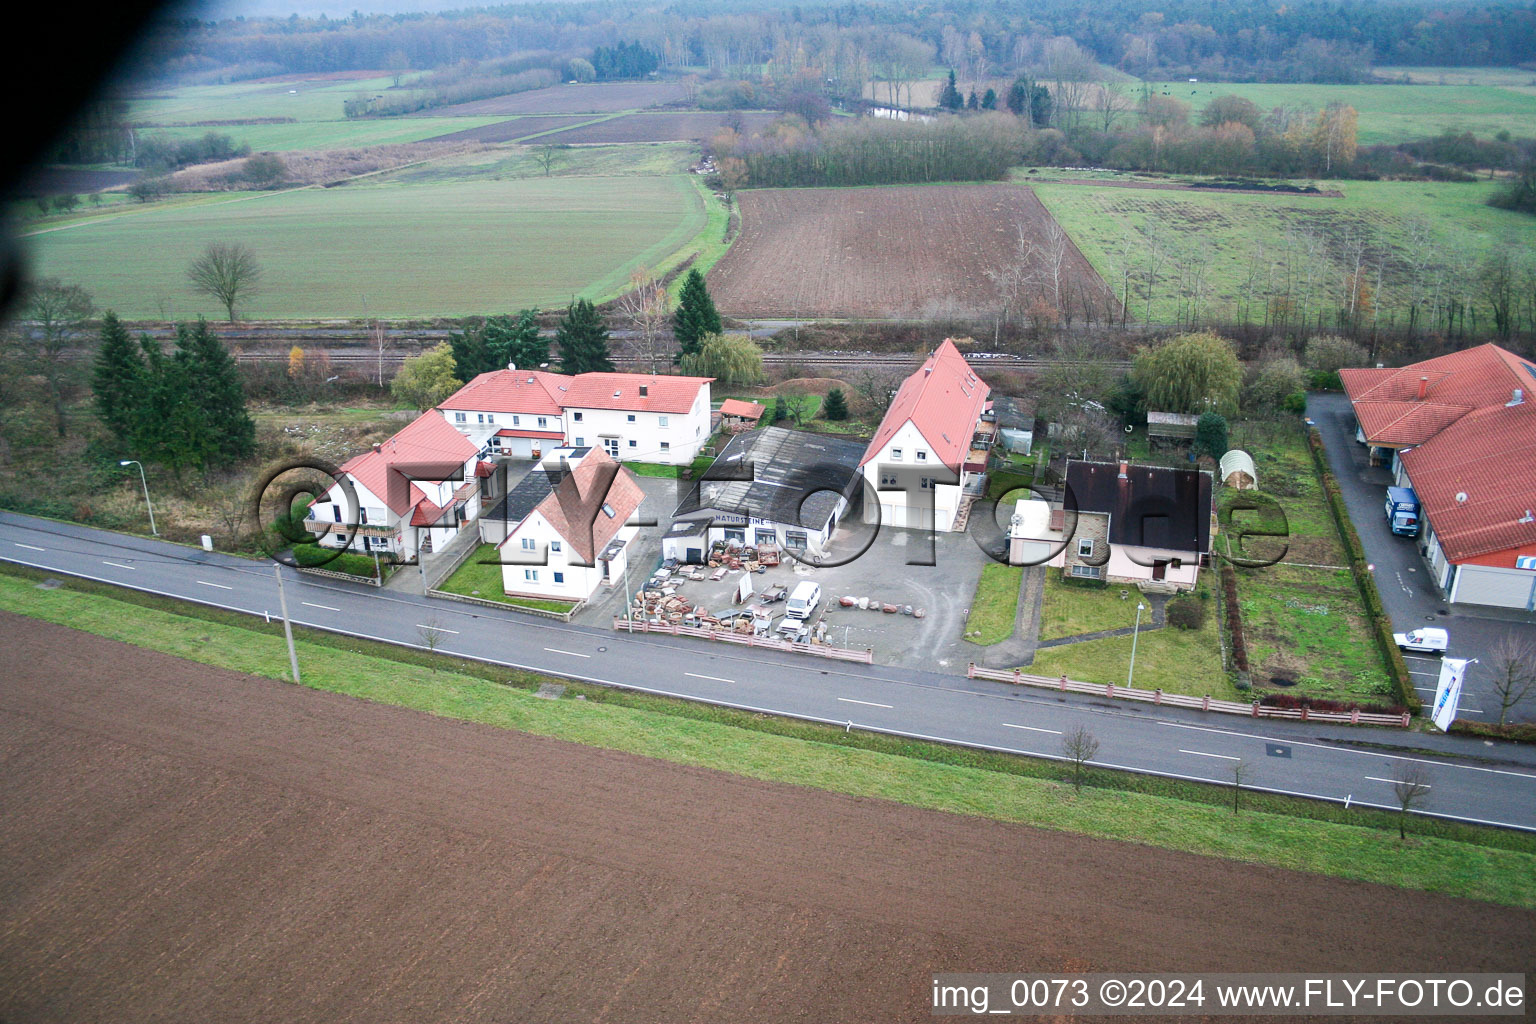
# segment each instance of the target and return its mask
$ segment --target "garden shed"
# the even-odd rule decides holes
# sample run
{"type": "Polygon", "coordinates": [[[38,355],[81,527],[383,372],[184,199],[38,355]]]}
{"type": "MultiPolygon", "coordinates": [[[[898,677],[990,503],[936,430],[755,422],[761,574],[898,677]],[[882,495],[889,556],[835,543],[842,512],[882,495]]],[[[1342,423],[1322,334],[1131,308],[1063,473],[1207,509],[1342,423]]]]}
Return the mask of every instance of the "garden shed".
{"type": "Polygon", "coordinates": [[[1245,451],[1233,449],[1224,454],[1219,463],[1219,477],[1223,485],[1240,490],[1257,489],[1258,485],[1253,458],[1245,451]]]}

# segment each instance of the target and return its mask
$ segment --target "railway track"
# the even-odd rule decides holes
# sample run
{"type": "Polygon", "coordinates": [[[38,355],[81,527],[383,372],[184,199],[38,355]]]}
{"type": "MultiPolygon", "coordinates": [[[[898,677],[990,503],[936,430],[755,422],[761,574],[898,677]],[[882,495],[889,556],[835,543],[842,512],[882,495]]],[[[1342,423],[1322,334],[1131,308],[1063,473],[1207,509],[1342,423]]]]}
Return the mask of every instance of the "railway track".
{"type": "MultiPolygon", "coordinates": [[[[857,367],[861,368],[904,369],[914,366],[918,360],[912,355],[860,353],[770,353],[763,356],[764,367],[798,367],[806,369],[857,367]]],[[[1088,362],[1080,360],[1062,360],[995,353],[972,353],[968,357],[976,368],[986,367],[1027,372],[1059,364],[1078,364],[1088,362]]],[[[378,353],[349,349],[305,348],[306,357],[313,359],[322,353],[332,366],[378,366],[378,353]]],[[[239,350],[236,359],[246,362],[286,362],[290,356],[287,351],[239,350]]],[[[616,354],[611,358],[618,367],[634,368],[644,364],[644,359],[616,354]]],[[[413,352],[387,351],[383,360],[386,366],[397,366],[413,352]]],[[[1101,360],[1092,364],[1128,370],[1131,364],[1126,360],[1101,360]]]]}

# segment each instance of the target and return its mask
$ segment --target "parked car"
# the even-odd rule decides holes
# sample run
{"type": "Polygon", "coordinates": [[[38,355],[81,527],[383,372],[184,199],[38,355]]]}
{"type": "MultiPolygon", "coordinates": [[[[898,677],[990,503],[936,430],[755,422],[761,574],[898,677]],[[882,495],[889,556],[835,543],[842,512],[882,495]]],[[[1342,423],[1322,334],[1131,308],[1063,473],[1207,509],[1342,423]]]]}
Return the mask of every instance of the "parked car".
{"type": "Polygon", "coordinates": [[[1447,630],[1436,628],[1420,628],[1407,633],[1393,633],[1394,641],[1401,650],[1414,652],[1443,654],[1448,648],[1449,637],[1447,630]]]}
{"type": "Polygon", "coordinates": [[[803,581],[795,586],[788,599],[786,609],[786,616],[793,619],[806,620],[813,615],[821,600],[821,588],[819,584],[809,581],[803,581]]]}

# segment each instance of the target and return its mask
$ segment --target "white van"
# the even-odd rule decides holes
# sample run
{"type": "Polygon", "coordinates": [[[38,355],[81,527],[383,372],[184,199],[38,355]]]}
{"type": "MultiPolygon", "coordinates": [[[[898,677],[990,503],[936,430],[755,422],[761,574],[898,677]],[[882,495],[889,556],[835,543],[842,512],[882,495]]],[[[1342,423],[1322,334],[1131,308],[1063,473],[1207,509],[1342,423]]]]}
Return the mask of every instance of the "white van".
{"type": "Polygon", "coordinates": [[[822,594],[819,584],[809,581],[803,581],[795,586],[787,601],[786,616],[793,619],[806,620],[812,615],[820,603],[822,594]]]}
{"type": "Polygon", "coordinates": [[[1396,644],[1403,651],[1444,654],[1448,648],[1448,633],[1445,629],[1431,628],[1420,628],[1406,634],[1400,633],[1393,634],[1396,644]]]}

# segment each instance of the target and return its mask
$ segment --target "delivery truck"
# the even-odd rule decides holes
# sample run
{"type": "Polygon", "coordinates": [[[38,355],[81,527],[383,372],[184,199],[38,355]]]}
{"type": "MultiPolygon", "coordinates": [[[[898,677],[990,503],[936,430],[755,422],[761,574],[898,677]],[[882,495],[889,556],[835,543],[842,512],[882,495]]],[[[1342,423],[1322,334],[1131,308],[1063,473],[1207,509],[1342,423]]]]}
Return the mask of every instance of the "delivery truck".
{"type": "Polygon", "coordinates": [[[1419,529],[1420,511],[1418,498],[1413,489],[1408,487],[1388,487],[1385,505],[1385,514],[1390,526],[1392,533],[1403,536],[1417,536],[1419,529]]]}

